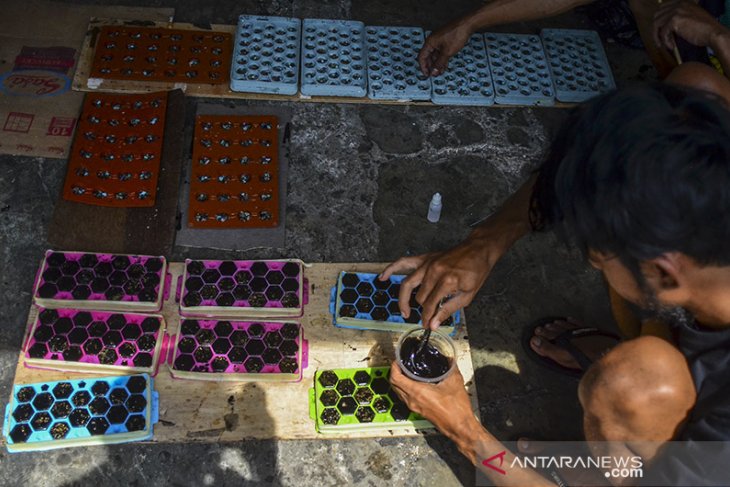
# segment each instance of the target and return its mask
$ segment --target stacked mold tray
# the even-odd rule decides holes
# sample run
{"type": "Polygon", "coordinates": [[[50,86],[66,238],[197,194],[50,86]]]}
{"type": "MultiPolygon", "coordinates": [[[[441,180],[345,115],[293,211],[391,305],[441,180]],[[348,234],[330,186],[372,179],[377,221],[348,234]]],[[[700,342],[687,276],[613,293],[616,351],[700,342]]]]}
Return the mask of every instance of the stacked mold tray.
{"type": "Polygon", "coordinates": [[[158,419],[158,395],[153,389],[153,380],[146,374],[139,375],[82,379],[15,385],[11,399],[6,408],[2,430],[9,452],[33,451],[75,446],[85,446],[146,440],[152,437],[154,424],[158,419]]]}
{"type": "Polygon", "coordinates": [[[167,287],[167,263],[164,257],[153,256],[55,251],[48,249],[39,270],[34,287],[34,300],[38,313],[30,328],[24,346],[25,365],[29,367],[75,372],[104,373],[156,373],[164,344],[166,327],[164,318],[159,314],[167,287]]]}
{"type": "Polygon", "coordinates": [[[307,346],[302,327],[296,319],[302,316],[307,297],[302,261],[296,260],[235,261],[187,260],[179,288],[181,323],[180,331],[175,341],[171,371],[173,377],[223,381],[299,381],[308,361],[307,346]]]}
{"type": "MultiPolygon", "coordinates": [[[[354,272],[341,272],[338,278],[336,286],[332,288],[330,306],[330,311],[333,316],[335,326],[347,328],[380,330],[385,331],[403,332],[422,324],[421,317],[422,308],[417,302],[415,298],[418,288],[412,291],[409,304],[410,314],[406,320],[401,315],[399,307],[399,299],[400,285],[406,276],[398,275],[391,276],[387,281],[381,281],[377,274],[354,272]]],[[[460,321],[461,313],[457,312],[441,324],[440,329],[446,333],[454,334],[460,321]]]]}
{"type": "Polygon", "coordinates": [[[230,77],[230,87],[232,91],[292,95],[298,92],[301,30],[301,20],[294,18],[241,15],[239,19],[234,44],[234,51],[230,77]]]}
{"type": "Polygon", "coordinates": [[[367,83],[364,34],[365,28],[362,22],[318,19],[304,19],[303,24],[301,79],[301,94],[308,96],[330,96],[365,97],[367,83]]]}

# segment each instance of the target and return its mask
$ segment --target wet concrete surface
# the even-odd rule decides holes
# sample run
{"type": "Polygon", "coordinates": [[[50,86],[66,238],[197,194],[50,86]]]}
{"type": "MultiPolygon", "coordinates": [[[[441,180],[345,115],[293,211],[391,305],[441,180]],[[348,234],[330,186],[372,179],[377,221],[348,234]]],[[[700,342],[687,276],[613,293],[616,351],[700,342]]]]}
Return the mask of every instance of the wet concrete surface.
{"type": "MultiPolygon", "coordinates": [[[[449,248],[469,233],[469,226],[495,210],[539,162],[552,133],[566,117],[564,108],[507,108],[429,107],[288,103],[293,112],[287,204],[287,247],[238,252],[175,248],[172,261],[188,257],[253,258],[297,257],[307,261],[389,261],[404,255],[449,248]],[[444,209],[439,224],[429,224],[425,218],[430,195],[439,190],[444,196],[444,209]]],[[[216,485],[405,485],[474,485],[474,469],[443,436],[407,439],[292,441],[247,440],[231,443],[141,444],[73,449],[31,454],[0,453],[0,485],[216,485]]],[[[562,247],[551,234],[535,234],[522,239],[499,263],[467,312],[482,423],[499,438],[507,440],[522,434],[557,440],[579,439],[581,410],[576,397],[576,382],[547,371],[528,360],[519,343],[523,327],[543,315],[566,314],[595,325],[612,326],[600,275],[585,265],[577,251],[562,247]]],[[[66,171],[64,160],[0,156],[0,384],[0,405],[8,397],[28,309],[33,275],[45,248],[46,229],[66,171]]],[[[432,29],[479,2],[391,1],[278,1],[144,2],[130,0],[107,3],[176,7],[178,22],[233,23],[238,14],[247,13],[357,19],[372,24],[419,25],[432,29]]],[[[654,79],[654,74],[642,52],[611,45],[606,48],[619,85],[654,79]]],[[[553,19],[494,30],[537,33],[541,27],[591,27],[581,15],[569,14],[553,19]]],[[[196,101],[188,100],[189,112],[196,101]]]]}

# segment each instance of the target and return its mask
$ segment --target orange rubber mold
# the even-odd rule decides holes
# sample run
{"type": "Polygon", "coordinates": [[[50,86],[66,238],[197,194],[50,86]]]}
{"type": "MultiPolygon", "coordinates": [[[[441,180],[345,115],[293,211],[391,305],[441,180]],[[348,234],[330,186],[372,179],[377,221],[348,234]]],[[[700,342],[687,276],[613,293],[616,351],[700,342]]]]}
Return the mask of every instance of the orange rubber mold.
{"type": "Polygon", "coordinates": [[[90,74],[92,78],[139,81],[155,81],[212,84],[228,83],[230,78],[230,66],[232,54],[232,34],[223,32],[123,26],[104,26],[100,30],[90,74]]]}
{"type": "Polygon", "coordinates": [[[93,205],[116,207],[147,207],[154,206],[162,151],[167,99],[167,92],[144,94],[87,94],[76,131],[67,170],[63,194],[64,199],[93,205]]]}
{"type": "Polygon", "coordinates": [[[239,116],[201,115],[196,117],[190,188],[190,208],[188,225],[192,228],[267,228],[278,226],[279,216],[278,119],[273,116],[239,116]]]}

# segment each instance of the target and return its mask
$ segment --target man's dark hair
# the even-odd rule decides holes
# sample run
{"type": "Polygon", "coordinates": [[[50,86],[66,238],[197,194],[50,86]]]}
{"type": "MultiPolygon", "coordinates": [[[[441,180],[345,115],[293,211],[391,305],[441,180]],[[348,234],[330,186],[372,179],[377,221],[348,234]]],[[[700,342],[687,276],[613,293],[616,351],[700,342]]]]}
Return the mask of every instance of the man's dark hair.
{"type": "Polygon", "coordinates": [[[565,241],[577,244],[585,253],[590,249],[619,258],[640,280],[639,263],[667,252],[678,251],[692,258],[701,265],[730,265],[730,114],[723,100],[706,93],[667,84],[653,84],[613,92],[599,97],[575,109],[556,137],[539,172],[531,202],[530,217],[534,229],[554,228],[565,241]]]}

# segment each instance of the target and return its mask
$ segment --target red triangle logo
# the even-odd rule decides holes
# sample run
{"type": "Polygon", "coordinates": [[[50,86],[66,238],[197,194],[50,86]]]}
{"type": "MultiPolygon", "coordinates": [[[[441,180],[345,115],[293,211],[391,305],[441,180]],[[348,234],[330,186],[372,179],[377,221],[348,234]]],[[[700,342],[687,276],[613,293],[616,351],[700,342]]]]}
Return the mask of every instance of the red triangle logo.
{"type": "Polygon", "coordinates": [[[506,455],[506,451],[503,451],[486,459],[482,462],[482,466],[483,465],[494,470],[502,475],[506,475],[506,471],[504,469],[500,468],[503,464],[505,455],[506,455]],[[498,466],[491,463],[496,460],[499,459],[499,463],[498,466]]]}

